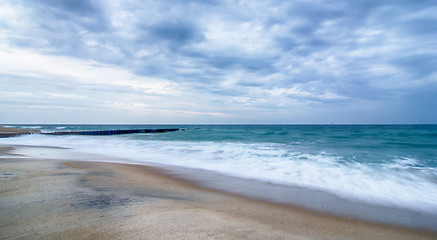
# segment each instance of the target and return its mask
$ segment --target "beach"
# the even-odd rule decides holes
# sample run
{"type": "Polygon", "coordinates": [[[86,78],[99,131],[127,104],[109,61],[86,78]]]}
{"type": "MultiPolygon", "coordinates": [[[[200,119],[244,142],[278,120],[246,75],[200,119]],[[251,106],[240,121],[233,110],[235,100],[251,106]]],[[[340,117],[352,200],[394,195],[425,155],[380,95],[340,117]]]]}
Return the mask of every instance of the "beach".
{"type": "MultiPolygon", "coordinates": [[[[0,156],[1,181],[0,188],[0,239],[7,239],[437,239],[437,234],[420,230],[368,222],[333,216],[292,206],[263,201],[198,186],[195,182],[179,179],[164,173],[160,168],[138,165],[87,161],[64,158],[59,159],[30,157],[15,153],[21,148],[32,148],[34,152],[47,151],[47,147],[36,147],[9,145],[2,145],[0,156]]],[[[56,149],[58,155],[64,149],[56,149]]]]}

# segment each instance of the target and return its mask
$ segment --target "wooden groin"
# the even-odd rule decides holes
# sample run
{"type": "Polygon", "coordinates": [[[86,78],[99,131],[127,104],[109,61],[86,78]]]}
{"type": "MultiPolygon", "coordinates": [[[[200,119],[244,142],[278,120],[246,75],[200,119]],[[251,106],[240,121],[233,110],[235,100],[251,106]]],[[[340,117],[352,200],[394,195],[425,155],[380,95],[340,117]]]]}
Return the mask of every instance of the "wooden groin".
{"type": "Polygon", "coordinates": [[[26,129],[10,128],[0,127],[0,137],[12,137],[22,135],[38,134],[51,135],[117,135],[124,134],[147,133],[162,133],[176,131],[181,130],[177,128],[155,129],[137,129],[117,130],[113,130],[91,131],[93,130],[87,131],[69,131],[47,132],[42,132],[36,129],[26,129]]]}
{"type": "Polygon", "coordinates": [[[43,133],[41,134],[50,135],[116,135],[125,134],[146,133],[162,133],[167,132],[178,131],[181,129],[175,128],[171,128],[167,129],[137,129],[117,130],[113,130],[93,131],[64,131],[47,133],[43,133]]]}

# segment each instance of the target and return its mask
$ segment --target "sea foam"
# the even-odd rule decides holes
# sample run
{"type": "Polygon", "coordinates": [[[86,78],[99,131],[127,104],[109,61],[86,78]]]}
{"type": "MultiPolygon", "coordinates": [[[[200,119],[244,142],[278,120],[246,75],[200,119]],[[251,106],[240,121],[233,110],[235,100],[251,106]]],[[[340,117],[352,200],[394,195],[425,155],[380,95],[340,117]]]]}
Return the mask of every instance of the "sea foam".
{"type": "Polygon", "coordinates": [[[82,152],[100,154],[145,164],[155,163],[197,169],[202,169],[240,178],[250,179],[282,185],[297,186],[327,192],[346,199],[381,205],[400,207],[424,212],[437,214],[437,183],[437,169],[433,167],[421,167],[418,159],[405,157],[396,157],[375,163],[345,160],[344,156],[331,154],[324,151],[314,152],[310,151],[306,152],[295,148],[293,144],[267,143],[250,143],[218,141],[169,141],[144,139],[140,137],[132,138],[128,136],[53,136],[32,135],[6,139],[0,139],[0,143],[66,147],[82,152]]]}

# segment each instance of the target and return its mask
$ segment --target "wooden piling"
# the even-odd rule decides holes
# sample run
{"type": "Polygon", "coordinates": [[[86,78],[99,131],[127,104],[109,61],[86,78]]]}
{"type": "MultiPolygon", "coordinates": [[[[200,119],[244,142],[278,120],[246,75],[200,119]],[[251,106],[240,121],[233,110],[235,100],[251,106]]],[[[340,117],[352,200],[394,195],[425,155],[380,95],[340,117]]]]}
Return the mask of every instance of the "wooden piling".
{"type": "Polygon", "coordinates": [[[166,129],[137,129],[117,130],[113,130],[93,131],[63,131],[48,133],[43,133],[41,134],[50,135],[118,135],[125,134],[146,133],[161,133],[174,131],[178,131],[181,129],[175,128],[170,128],[166,129]]]}

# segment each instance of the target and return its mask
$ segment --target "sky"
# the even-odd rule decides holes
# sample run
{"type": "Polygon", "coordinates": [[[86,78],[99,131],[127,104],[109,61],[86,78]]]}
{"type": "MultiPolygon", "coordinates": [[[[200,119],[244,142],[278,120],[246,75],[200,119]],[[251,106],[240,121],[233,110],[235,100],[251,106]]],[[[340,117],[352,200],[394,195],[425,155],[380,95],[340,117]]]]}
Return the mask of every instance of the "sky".
{"type": "Polygon", "coordinates": [[[151,124],[192,123],[287,124],[437,123],[437,1],[430,0],[206,0],[1,0],[0,5],[0,123],[134,123],[151,124]]]}

